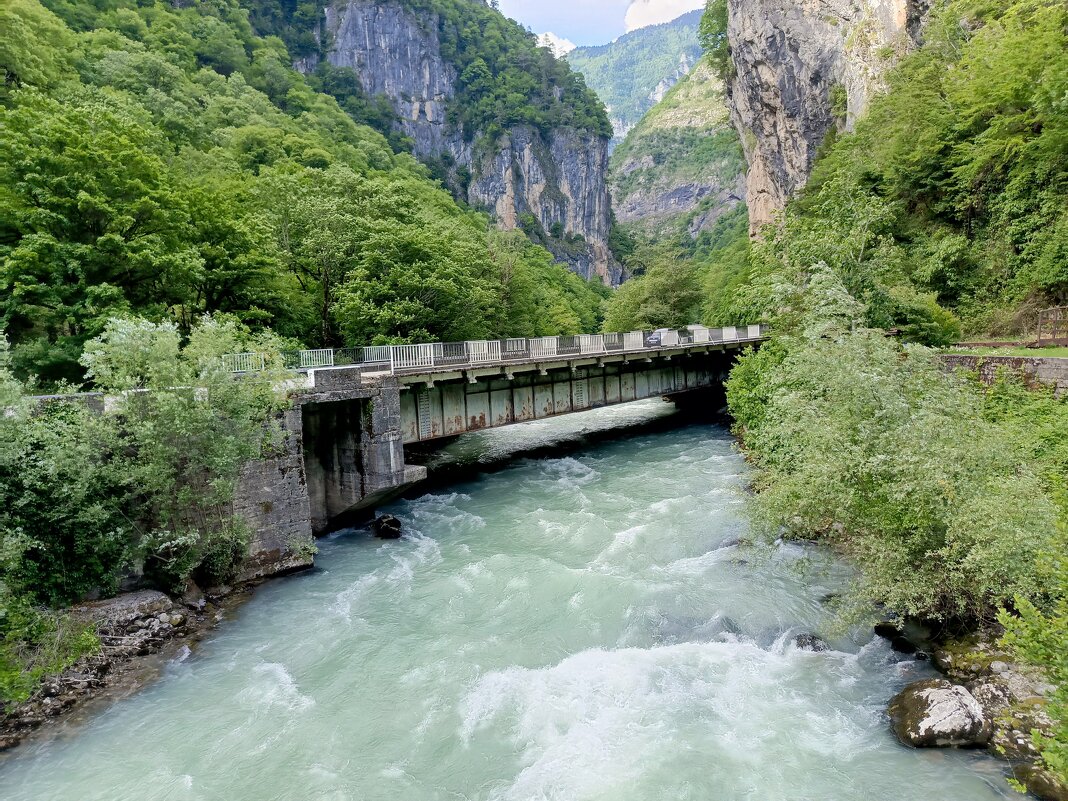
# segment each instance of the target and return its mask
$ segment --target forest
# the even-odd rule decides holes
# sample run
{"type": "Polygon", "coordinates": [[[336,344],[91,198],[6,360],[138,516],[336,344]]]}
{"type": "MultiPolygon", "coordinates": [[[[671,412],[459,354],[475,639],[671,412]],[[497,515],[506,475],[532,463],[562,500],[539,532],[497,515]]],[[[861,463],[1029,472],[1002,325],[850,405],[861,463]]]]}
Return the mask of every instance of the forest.
{"type": "Polygon", "coordinates": [[[319,346],[574,332],[597,326],[604,291],[583,282],[525,239],[495,230],[486,216],[460,207],[414,158],[400,151],[293,70],[283,41],[254,34],[246,11],[232,1],[179,7],[157,4],[15,0],[4,5],[3,83],[0,107],[0,284],[4,288],[0,322],[10,342],[12,370],[47,385],[82,381],[81,348],[114,317],[134,315],[175,323],[184,334],[203,313],[230,313],[254,330],[268,328],[294,345],[319,346]]]}

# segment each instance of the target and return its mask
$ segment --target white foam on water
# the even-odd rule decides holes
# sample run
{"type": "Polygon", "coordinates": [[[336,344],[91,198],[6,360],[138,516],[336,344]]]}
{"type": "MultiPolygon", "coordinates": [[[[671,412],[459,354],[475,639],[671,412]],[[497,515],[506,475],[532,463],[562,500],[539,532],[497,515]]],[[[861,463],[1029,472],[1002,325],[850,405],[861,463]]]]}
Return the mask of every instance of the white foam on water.
{"type": "Polygon", "coordinates": [[[277,663],[259,663],[252,668],[249,685],[237,695],[239,702],[258,711],[265,711],[278,707],[297,712],[309,709],[315,705],[315,699],[302,693],[295,681],[284,665],[277,663]]]}
{"type": "Polygon", "coordinates": [[[573,457],[564,457],[546,461],[541,464],[541,474],[547,478],[554,480],[556,484],[566,489],[572,490],[580,486],[592,483],[602,476],[598,471],[588,464],[573,457]]]}
{"type": "Polygon", "coordinates": [[[726,798],[733,779],[759,766],[762,772],[776,774],[767,789],[782,786],[789,768],[814,759],[850,758],[876,746],[871,723],[852,714],[856,704],[842,700],[839,682],[823,678],[812,688],[796,680],[799,663],[817,660],[839,672],[859,669],[856,660],[845,654],[800,652],[784,645],[784,636],[768,651],[748,642],[683,643],[646,649],[588,650],[541,669],[511,668],[484,674],[461,702],[459,736],[471,745],[483,737],[509,737],[520,755],[516,778],[492,797],[504,799],[557,798],[561,799],[608,798],[612,787],[622,789],[672,760],[684,733],[700,752],[707,770],[722,775],[726,798]],[[794,755],[780,753],[784,738],[790,742],[794,755]]]}

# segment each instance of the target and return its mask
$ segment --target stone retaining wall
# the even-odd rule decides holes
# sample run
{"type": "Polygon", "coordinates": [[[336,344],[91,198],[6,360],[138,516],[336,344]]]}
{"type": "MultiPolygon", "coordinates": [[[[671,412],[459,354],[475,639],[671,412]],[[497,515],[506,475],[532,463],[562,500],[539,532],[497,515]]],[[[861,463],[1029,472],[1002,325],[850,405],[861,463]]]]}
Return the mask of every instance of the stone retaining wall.
{"type": "Polygon", "coordinates": [[[959,354],[945,354],[941,358],[949,369],[976,372],[984,383],[993,383],[1001,372],[1005,371],[1019,375],[1032,384],[1043,384],[1053,386],[1059,396],[1068,392],[1068,358],[1045,357],[983,356],[959,354]]]}

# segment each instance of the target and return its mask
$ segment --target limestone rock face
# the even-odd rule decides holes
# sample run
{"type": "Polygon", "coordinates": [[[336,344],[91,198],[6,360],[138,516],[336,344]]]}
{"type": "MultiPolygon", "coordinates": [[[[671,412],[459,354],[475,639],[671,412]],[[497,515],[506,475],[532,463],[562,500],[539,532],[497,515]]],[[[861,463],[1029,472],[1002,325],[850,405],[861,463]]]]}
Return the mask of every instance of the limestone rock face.
{"type": "Polygon", "coordinates": [[[864,112],[873,94],[883,87],[883,75],[901,56],[919,44],[930,0],[729,0],[728,37],[737,72],[730,85],[732,119],[741,136],[748,163],[747,195],[752,233],[773,220],[791,197],[806,183],[819,147],[833,127],[848,131],[864,112]]]}
{"type": "MultiPolygon", "coordinates": [[[[607,246],[612,214],[606,182],[609,139],[568,128],[556,128],[549,136],[527,126],[515,126],[490,143],[476,131],[464,131],[448,119],[448,110],[457,90],[457,70],[442,56],[436,16],[426,13],[414,14],[399,1],[344,0],[325,7],[326,57],[333,66],[353,68],[367,94],[386,98],[399,118],[400,131],[412,139],[414,155],[448,165],[448,183],[454,193],[473,206],[489,211],[503,229],[517,229],[523,214],[531,214],[546,232],[559,231],[571,241],[548,239],[556,257],[585,278],[597,277],[609,284],[619,281],[620,270],[607,246]],[[574,240],[575,234],[586,240],[584,245],[574,240]]],[[[297,63],[297,69],[314,69],[314,63],[297,63]]]]}
{"type": "Polygon", "coordinates": [[[901,742],[917,747],[956,746],[964,747],[984,745],[991,736],[990,722],[985,718],[983,708],[965,687],[953,684],[943,679],[929,679],[909,685],[891,701],[889,712],[894,730],[901,742]]]}

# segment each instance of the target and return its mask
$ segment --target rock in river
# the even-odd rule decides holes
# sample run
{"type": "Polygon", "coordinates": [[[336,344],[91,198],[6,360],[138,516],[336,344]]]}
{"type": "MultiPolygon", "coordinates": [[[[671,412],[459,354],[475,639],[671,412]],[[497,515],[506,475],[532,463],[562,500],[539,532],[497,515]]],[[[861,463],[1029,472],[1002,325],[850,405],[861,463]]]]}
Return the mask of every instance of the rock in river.
{"type": "Polygon", "coordinates": [[[902,742],[916,747],[955,746],[963,747],[984,745],[990,738],[991,728],[980,704],[966,688],[943,679],[930,679],[910,684],[891,701],[889,712],[894,731],[902,742]]]}
{"type": "Polygon", "coordinates": [[[396,517],[388,514],[377,517],[372,526],[375,536],[381,539],[397,539],[401,537],[402,531],[401,521],[396,517]]]}
{"type": "Polygon", "coordinates": [[[815,634],[807,633],[795,635],[794,642],[798,649],[819,652],[828,651],[828,645],[825,640],[815,634]]]}

